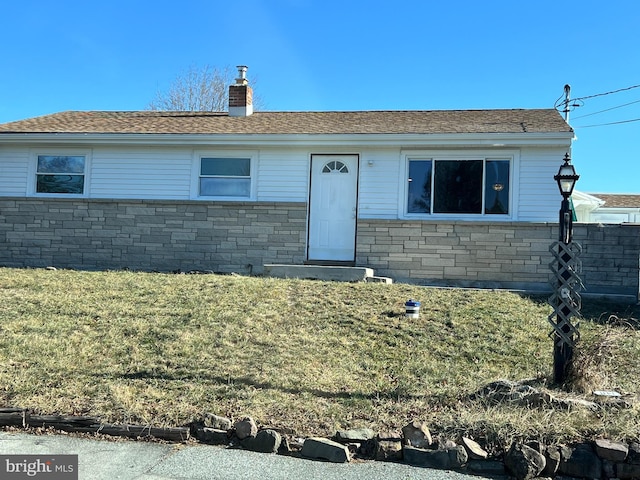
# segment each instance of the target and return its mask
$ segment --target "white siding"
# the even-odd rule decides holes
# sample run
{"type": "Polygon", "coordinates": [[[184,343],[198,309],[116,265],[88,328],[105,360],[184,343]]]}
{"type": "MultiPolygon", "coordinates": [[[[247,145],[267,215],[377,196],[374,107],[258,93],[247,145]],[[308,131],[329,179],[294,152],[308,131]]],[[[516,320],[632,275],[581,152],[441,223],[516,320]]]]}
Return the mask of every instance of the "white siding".
{"type": "Polygon", "coordinates": [[[398,217],[398,207],[397,202],[400,197],[399,192],[400,152],[398,148],[385,150],[367,151],[363,152],[360,159],[360,173],[358,214],[360,218],[377,218],[392,219],[398,217]]]}
{"type": "Polygon", "coordinates": [[[89,196],[93,198],[134,198],[157,199],[188,199],[190,196],[193,156],[190,149],[138,149],[132,150],[94,149],[90,170],[89,196]]]}
{"type": "Polygon", "coordinates": [[[519,174],[518,195],[513,198],[518,202],[518,215],[516,220],[520,221],[541,222],[557,222],[559,209],[562,198],[559,193],[557,185],[553,178],[563,161],[566,151],[562,149],[534,149],[530,148],[521,150],[519,174]]]}
{"type": "Polygon", "coordinates": [[[29,160],[29,153],[27,149],[12,149],[0,150],[0,196],[22,196],[26,195],[28,182],[29,160]]]}
{"type": "Polygon", "coordinates": [[[269,150],[263,150],[259,154],[257,184],[257,201],[266,201],[308,202],[309,162],[310,155],[308,151],[298,150],[291,151],[269,150]]]}
{"type": "MultiPolygon", "coordinates": [[[[358,203],[359,218],[399,219],[404,200],[400,175],[404,170],[402,163],[404,158],[400,147],[360,148],[342,147],[330,150],[326,147],[319,148],[276,146],[254,149],[254,164],[255,200],[260,201],[308,202],[309,162],[312,153],[356,153],[360,155],[358,203]]],[[[87,174],[88,197],[94,198],[190,199],[197,177],[197,156],[189,146],[163,148],[136,146],[99,147],[85,149],[90,159],[87,174]]],[[[513,191],[512,220],[528,222],[556,222],[561,199],[553,177],[564,159],[565,149],[561,147],[520,148],[513,170],[513,191]]],[[[26,147],[5,146],[0,151],[0,196],[21,196],[29,194],[32,157],[34,151],[26,147]]],[[[37,151],[42,152],[48,149],[38,146],[37,151]]]]}

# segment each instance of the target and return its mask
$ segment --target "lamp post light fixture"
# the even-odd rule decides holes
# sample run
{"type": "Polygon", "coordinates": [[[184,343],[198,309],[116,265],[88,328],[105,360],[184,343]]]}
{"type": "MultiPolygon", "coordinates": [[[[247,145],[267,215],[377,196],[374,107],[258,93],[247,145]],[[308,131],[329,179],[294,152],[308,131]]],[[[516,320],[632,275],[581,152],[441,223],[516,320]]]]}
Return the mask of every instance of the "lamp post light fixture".
{"type": "Polygon", "coordinates": [[[549,249],[557,260],[550,265],[555,275],[554,287],[555,291],[549,299],[549,303],[554,309],[554,313],[549,316],[549,321],[554,329],[552,336],[554,340],[554,383],[562,384],[566,381],[567,373],[573,357],[573,349],[579,337],[578,324],[572,324],[571,317],[580,317],[581,300],[578,292],[582,285],[581,281],[577,274],[580,269],[580,262],[577,257],[581,251],[581,246],[573,241],[573,210],[569,199],[579,178],[567,152],[564,158],[564,163],[554,177],[563,198],[559,215],[559,241],[554,243],[549,249]]]}
{"type": "Polygon", "coordinates": [[[560,166],[558,173],[553,177],[557,183],[563,199],[560,212],[560,220],[559,218],[560,230],[559,241],[568,244],[572,241],[572,221],[573,213],[570,202],[570,198],[576,183],[580,176],[577,175],[568,153],[564,156],[564,164],[560,166]]]}

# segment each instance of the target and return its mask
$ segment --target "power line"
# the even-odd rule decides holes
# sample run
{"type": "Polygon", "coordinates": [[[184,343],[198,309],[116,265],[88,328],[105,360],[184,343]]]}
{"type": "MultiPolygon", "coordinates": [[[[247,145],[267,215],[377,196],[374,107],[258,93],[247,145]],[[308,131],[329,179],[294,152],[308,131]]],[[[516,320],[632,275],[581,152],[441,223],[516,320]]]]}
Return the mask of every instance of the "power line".
{"type": "Polygon", "coordinates": [[[588,96],[574,98],[573,100],[575,101],[588,99],[613,94],[633,89],[638,88],[640,87],[640,84],[636,85],[635,85],[628,87],[619,89],[612,91],[596,94],[588,96]]]}
{"type": "Polygon", "coordinates": [[[640,103],[640,99],[635,101],[616,106],[606,109],[587,114],[581,116],[575,117],[573,117],[574,120],[577,119],[586,117],[602,113],[619,108],[637,103],[640,103]]]}
{"type": "Polygon", "coordinates": [[[566,110],[570,107],[576,107],[583,106],[584,103],[583,100],[588,99],[604,96],[621,92],[626,91],[640,87],[640,84],[627,87],[607,92],[600,93],[588,96],[578,97],[571,99],[568,98],[568,93],[569,86],[565,84],[565,91],[564,100],[562,95],[558,98],[554,104],[554,107],[557,109],[564,105],[566,110]],[[569,105],[568,106],[569,102],[580,102],[569,105]]]}
{"type": "MultiPolygon", "coordinates": [[[[561,95],[555,102],[554,107],[557,111],[565,113],[565,119],[568,123],[568,113],[578,107],[584,106],[584,100],[613,94],[634,89],[640,87],[640,84],[636,84],[631,86],[615,90],[582,97],[578,97],[571,99],[569,95],[570,89],[570,85],[565,85],[564,90],[565,88],[564,101],[561,95]],[[560,108],[564,108],[561,111],[560,108]]],[[[640,119],[631,119],[633,120],[628,120],[577,127],[575,128],[586,128],[609,125],[613,125],[640,121],[640,119]]],[[[593,115],[631,104],[640,102],[640,101],[635,101],[627,104],[614,107],[590,114],[584,115],[577,118],[582,118],[588,116],[593,115]]]]}
{"type": "Polygon", "coordinates": [[[590,125],[576,126],[573,127],[575,128],[587,128],[603,126],[620,124],[629,123],[640,121],[640,118],[635,118],[637,119],[626,120],[615,122],[606,123],[590,125]]]}

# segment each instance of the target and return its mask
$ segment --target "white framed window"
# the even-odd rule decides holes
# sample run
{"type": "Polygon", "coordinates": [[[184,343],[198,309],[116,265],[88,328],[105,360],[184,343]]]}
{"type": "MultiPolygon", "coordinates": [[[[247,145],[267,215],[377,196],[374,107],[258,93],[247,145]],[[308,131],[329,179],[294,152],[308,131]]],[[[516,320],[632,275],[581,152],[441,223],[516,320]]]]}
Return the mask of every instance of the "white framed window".
{"type": "Polygon", "coordinates": [[[207,152],[198,154],[196,163],[197,177],[194,194],[194,198],[209,199],[251,199],[253,195],[255,172],[254,155],[248,152],[219,152],[211,153],[207,152]]]}
{"type": "Polygon", "coordinates": [[[33,194],[47,196],[82,196],[86,194],[89,156],[85,154],[66,152],[55,153],[51,152],[41,152],[34,155],[33,188],[33,194]]]}
{"type": "Polygon", "coordinates": [[[513,157],[473,156],[475,157],[451,156],[442,157],[434,156],[406,156],[406,183],[404,205],[404,214],[408,216],[418,215],[423,216],[462,216],[475,217],[484,216],[495,218],[499,216],[503,218],[511,216],[513,210],[511,180],[513,173],[513,157]]]}

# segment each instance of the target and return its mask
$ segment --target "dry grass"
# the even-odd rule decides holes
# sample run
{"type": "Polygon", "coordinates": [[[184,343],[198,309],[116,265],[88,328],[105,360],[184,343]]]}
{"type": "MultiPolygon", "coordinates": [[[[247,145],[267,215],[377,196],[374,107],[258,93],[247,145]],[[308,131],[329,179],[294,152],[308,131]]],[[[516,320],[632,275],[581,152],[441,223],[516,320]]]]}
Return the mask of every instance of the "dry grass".
{"type": "MultiPolygon", "coordinates": [[[[235,417],[251,415],[261,424],[286,429],[301,435],[332,435],[337,428],[397,429],[416,417],[429,422],[435,431],[452,437],[465,433],[497,446],[515,437],[564,440],[599,434],[614,438],[637,439],[639,408],[591,413],[489,406],[465,400],[469,394],[495,379],[549,378],[552,365],[552,344],[546,319],[550,311],[543,299],[527,298],[508,292],[428,289],[410,285],[352,284],[210,275],[172,275],[126,272],[89,272],[6,269],[0,269],[0,406],[19,406],[43,413],[95,415],[107,422],[125,422],[172,426],[183,425],[208,412],[235,417]],[[422,301],[421,319],[411,320],[404,318],[404,302],[411,297],[422,301]]],[[[638,330],[596,323],[603,313],[637,318],[638,311],[615,305],[584,303],[588,320],[582,326],[584,345],[596,345],[605,331],[617,333],[607,337],[615,348],[615,356],[586,368],[601,388],[636,394],[640,381],[635,372],[639,359],[638,330]]]]}
{"type": "Polygon", "coordinates": [[[618,378],[629,373],[628,352],[634,346],[629,344],[629,340],[635,337],[634,332],[637,327],[637,320],[632,318],[628,319],[622,319],[613,313],[604,321],[600,321],[600,326],[590,330],[590,335],[580,342],[574,354],[574,360],[570,366],[566,388],[580,394],[588,394],[598,389],[603,385],[615,385],[618,378]]]}

